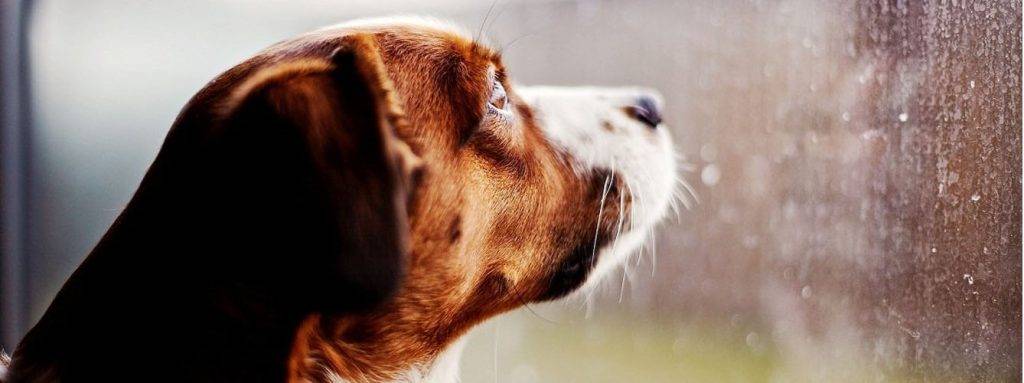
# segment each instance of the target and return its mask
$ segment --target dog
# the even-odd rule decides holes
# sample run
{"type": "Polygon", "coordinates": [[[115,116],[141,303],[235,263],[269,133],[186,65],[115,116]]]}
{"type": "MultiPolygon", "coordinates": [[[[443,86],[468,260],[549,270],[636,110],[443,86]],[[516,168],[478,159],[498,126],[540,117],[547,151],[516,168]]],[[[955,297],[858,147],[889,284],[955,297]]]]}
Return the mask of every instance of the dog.
{"type": "Polygon", "coordinates": [[[677,183],[675,150],[661,117],[662,99],[655,91],[638,88],[516,87],[498,54],[463,29],[432,19],[404,17],[355,21],[318,30],[272,46],[214,79],[191,99],[175,121],[159,153],[129,204],[14,352],[6,382],[97,381],[306,382],[456,382],[461,337],[476,324],[530,302],[550,301],[593,286],[640,245],[673,203],[677,183]]]}

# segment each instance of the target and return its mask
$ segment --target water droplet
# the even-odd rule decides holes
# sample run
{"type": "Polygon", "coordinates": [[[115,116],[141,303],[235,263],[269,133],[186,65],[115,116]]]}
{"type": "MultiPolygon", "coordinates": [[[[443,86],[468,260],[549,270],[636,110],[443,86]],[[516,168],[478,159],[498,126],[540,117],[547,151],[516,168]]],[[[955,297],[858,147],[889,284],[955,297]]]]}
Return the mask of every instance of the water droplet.
{"type": "Polygon", "coordinates": [[[931,249],[931,253],[937,253],[937,248],[933,247],[931,249]]]}
{"type": "Polygon", "coordinates": [[[752,348],[757,348],[759,345],[759,337],[757,333],[755,332],[752,332],[748,333],[745,339],[747,345],[752,348]]]}
{"type": "Polygon", "coordinates": [[[861,134],[861,138],[865,140],[871,140],[882,137],[883,134],[881,130],[877,129],[871,129],[861,134]]]}
{"type": "Polygon", "coordinates": [[[708,186],[712,186],[716,185],[719,181],[721,176],[721,172],[718,166],[714,164],[710,164],[705,166],[701,173],[701,179],[704,184],[708,186]]]}
{"type": "Polygon", "coordinates": [[[851,117],[849,112],[843,112],[841,116],[841,117],[843,121],[848,122],[850,121],[851,117]]]}
{"type": "Polygon", "coordinates": [[[916,339],[920,338],[921,334],[920,332],[910,329],[908,329],[904,328],[904,332],[905,330],[912,338],[916,339]]]}
{"type": "Polygon", "coordinates": [[[905,113],[900,113],[898,116],[898,118],[900,122],[907,122],[909,117],[908,114],[904,112],[905,113]]]}
{"type": "Polygon", "coordinates": [[[812,293],[810,286],[804,286],[801,290],[800,294],[802,298],[807,299],[811,297],[812,293]]]}
{"type": "Polygon", "coordinates": [[[969,274],[963,274],[963,279],[967,281],[969,285],[973,285],[974,284],[974,280],[972,276],[969,274]]]}

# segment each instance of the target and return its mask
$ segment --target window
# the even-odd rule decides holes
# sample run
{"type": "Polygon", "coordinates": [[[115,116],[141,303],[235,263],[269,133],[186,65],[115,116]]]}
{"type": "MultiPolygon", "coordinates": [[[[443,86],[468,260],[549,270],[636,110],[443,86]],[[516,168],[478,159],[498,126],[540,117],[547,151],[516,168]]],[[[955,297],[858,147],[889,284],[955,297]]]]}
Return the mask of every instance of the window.
{"type": "MultiPolygon", "coordinates": [[[[828,381],[1000,381],[1021,378],[1021,4],[1017,2],[761,2],[580,0],[576,1],[497,1],[483,29],[500,48],[514,79],[525,84],[646,86],[659,89],[667,98],[665,119],[687,167],[681,176],[692,185],[701,202],[671,218],[637,258],[590,297],[525,308],[487,322],[471,333],[462,364],[463,381],[529,382],[828,381]]],[[[452,19],[472,29],[480,27],[490,2],[448,1],[427,6],[413,1],[340,4],[310,0],[287,2],[197,1],[143,2],[45,0],[32,2],[27,39],[27,102],[31,107],[31,130],[26,133],[22,201],[12,199],[24,212],[5,233],[23,232],[22,252],[3,254],[24,264],[3,274],[4,281],[19,280],[24,303],[3,306],[27,311],[4,313],[7,345],[41,315],[55,293],[130,198],[182,104],[213,76],[270,43],[304,31],[351,18],[397,12],[428,13],[452,19]]]]}

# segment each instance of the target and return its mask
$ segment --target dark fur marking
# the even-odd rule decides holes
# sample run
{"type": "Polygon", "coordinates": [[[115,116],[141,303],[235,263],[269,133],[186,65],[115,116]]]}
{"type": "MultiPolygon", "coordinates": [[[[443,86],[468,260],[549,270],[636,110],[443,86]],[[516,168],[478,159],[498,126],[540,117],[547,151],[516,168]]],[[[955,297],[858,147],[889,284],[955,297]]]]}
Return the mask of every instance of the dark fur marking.
{"type": "Polygon", "coordinates": [[[456,216],[453,220],[450,226],[449,231],[449,239],[450,243],[454,243],[458,241],[461,237],[462,232],[461,231],[461,216],[456,216]]]}

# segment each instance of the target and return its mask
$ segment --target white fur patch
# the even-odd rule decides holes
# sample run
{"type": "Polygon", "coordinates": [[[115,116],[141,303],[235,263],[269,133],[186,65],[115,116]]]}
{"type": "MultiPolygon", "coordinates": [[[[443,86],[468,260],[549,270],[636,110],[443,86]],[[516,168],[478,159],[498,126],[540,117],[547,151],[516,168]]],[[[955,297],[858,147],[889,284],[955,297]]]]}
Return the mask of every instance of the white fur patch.
{"type": "Polygon", "coordinates": [[[462,351],[466,342],[465,338],[463,337],[448,347],[434,362],[427,377],[423,382],[438,383],[455,383],[460,381],[459,376],[459,370],[462,351]]]}
{"type": "Polygon", "coordinates": [[[632,225],[622,227],[615,240],[600,251],[595,269],[586,282],[584,290],[593,287],[602,277],[622,264],[643,242],[653,227],[666,213],[672,201],[677,183],[676,155],[666,127],[652,128],[628,115],[624,108],[635,106],[640,95],[652,97],[660,108],[663,103],[661,96],[654,90],[635,88],[553,87],[519,87],[518,92],[534,111],[544,132],[554,145],[573,158],[578,174],[589,174],[595,170],[610,170],[625,183],[632,198],[631,212],[622,212],[629,217],[632,225]]]}

